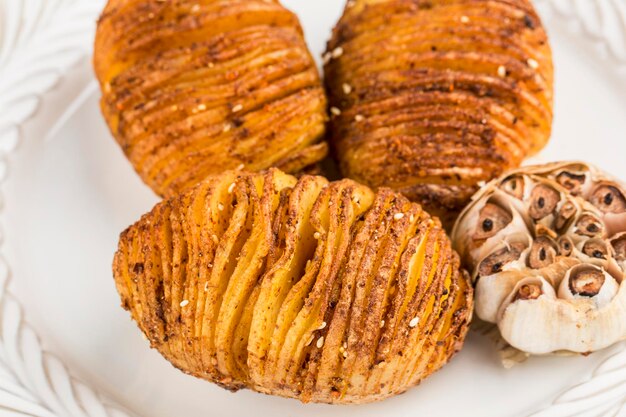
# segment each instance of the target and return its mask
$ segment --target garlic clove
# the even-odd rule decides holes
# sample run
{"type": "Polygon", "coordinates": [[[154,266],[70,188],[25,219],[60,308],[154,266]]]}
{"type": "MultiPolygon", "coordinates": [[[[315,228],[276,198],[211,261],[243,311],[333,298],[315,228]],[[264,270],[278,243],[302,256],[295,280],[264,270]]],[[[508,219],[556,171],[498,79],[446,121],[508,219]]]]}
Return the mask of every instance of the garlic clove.
{"type": "Polygon", "coordinates": [[[522,300],[535,300],[539,298],[543,294],[542,287],[540,283],[527,283],[529,284],[524,284],[520,286],[515,294],[513,301],[522,300]]]}
{"type": "Polygon", "coordinates": [[[527,223],[511,203],[514,198],[495,187],[495,183],[490,183],[485,187],[490,187],[495,193],[491,195],[486,195],[481,199],[477,200],[465,209],[460,218],[465,220],[458,222],[452,232],[455,248],[462,256],[466,263],[472,262],[473,266],[470,270],[474,270],[480,261],[500,247],[504,241],[512,242],[511,236],[523,235],[523,241],[529,243],[531,238],[527,223]],[[472,260],[479,260],[475,264],[472,260]]]}
{"type": "Polygon", "coordinates": [[[482,240],[487,239],[493,236],[510,224],[513,218],[511,212],[505,208],[493,202],[488,202],[480,211],[475,231],[473,235],[473,239],[478,240],[482,240]]]}
{"type": "Polygon", "coordinates": [[[580,264],[570,269],[560,284],[558,290],[559,299],[571,300],[588,299],[592,300],[597,308],[601,308],[608,304],[614,297],[618,291],[619,285],[613,277],[602,268],[593,265],[585,264],[580,264]]]}
{"type": "Polygon", "coordinates": [[[532,302],[542,298],[555,299],[557,298],[555,291],[550,283],[540,275],[526,275],[518,281],[503,301],[497,314],[498,322],[499,322],[510,305],[522,302],[532,302]]]}
{"type": "Polygon", "coordinates": [[[547,236],[539,236],[532,244],[528,258],[528,265],[530,268],[537,269],[543,268],[553,263],[556,259],[558,252],[558,245],[553,239],[547,236]]]}
{"type": "Polygon", "coordinates": [[[600,259],[607,260],[612,254],[611,248],[607,242],[603,239],[596,239],[589,239],[580,243],[580,251],[586,256],[593,259],[600,259]]]}
{"type": "Polygon", "coordinates": [[[573,268],[567,273],[565,278],[558,289],[565,289],[563,293],[559,292],[559,295],[563,298],[565,298],[565,294],[571,294],[572,298],[577,296],[584,297],[592,297],[597,295],[605,282],[605,274],[601,268],[586,264],[582,264],[573,268]]]}
{"type": "Polygon", "coordinates": [[[557,213],[554,220],[554,230],[561,231],[567,228],[571,223],[575,217],[579,210],[574,201],[570,200],[564,200],[557,209],[557,213]]]}
{"type": "Polygon", "coordinates": [[[523,175],[515,174],[504,179],[501,183],[499,188],[503,190],[506,193],[514,197],[519,200],[522,200],[524,196],[524,192],[526,188],[526,179],[523,175]]]}
{"type": "Polygon", "coordinates": [[[510,263],[519,260],[523,252],[527,246],[520,242],[516,242],[497,250],[481,261],[478,267],[478,276],[480,277],[495,274],[504,270],[504,268],[510,263]]]}
{"type": "Polygon", "coordinates": [[[505,271],[501,273],[482,277],[477,281],[475,289],[475,299],[480,301],[475,303],[475,312],[478,318],[491,323],[497,323],[497,315],[502,303],[511,292],[517,283],[524,275],[521,271],[505,271]]]}
{"type": "Polygon", "coordinates": [[[514,233],[498,242],[490,242],[475,251],[480,253],[480,257],[473,271],[472,277],[474,281],[480,277],[489,275],[511,269],[521,269],[526,265],[529,249],[532,243],[532,237],[527,233],[524,232],[520,233],[514,233]]]}
{"type": "Polygon", "coordinates": [[[574,171],[562,170],[556,176],[556,180],[560,185],[566,189],[573,195],[578,195],[582,194],[584,184],[585,184],[587,177],[586,173],[578,172],[574,171]]]}
{"type": "Polygon", "coordinates": [[[626,199],[623,193],[619,188],[619,185],[615,183],[601,183],[595,187],[589,199],[590,202],[604,213],[613,213],[615,214],[626,213],[626,199]]]}
{"type": "Polygon", "coordinates": [[[596,238],[592,238],[581,243],[581,252],[585,255],[590,258],[595,259],[607,260],[612,254],[611,249],[609,245],[605,240],[596,238]]]}
{"type": "Polygon", "coordinates": [[[574,249],[574,244],[570,236],[565,235],[558,238],[557,242],[559,249],[559,256],[566,256],[566,257],[571,255],[574,249]]]}
{"type": "Polygon", "coordinates": [[[594,214],[589,212],[586,212],[581,214],[575,223],[574,229],[574,233],[584,236],[593,237],[601,237],[604,235],[605,229],[603,222],[594,214]]]}
{"type": "Polygon", "coordinates": [[[533,189],[530,196],[529,207],[528,213],[533,220],[539,220],[550,214],[552,214],[561,198],[560,193],[554,188],[545,184],[538,184],[533,189]]]}

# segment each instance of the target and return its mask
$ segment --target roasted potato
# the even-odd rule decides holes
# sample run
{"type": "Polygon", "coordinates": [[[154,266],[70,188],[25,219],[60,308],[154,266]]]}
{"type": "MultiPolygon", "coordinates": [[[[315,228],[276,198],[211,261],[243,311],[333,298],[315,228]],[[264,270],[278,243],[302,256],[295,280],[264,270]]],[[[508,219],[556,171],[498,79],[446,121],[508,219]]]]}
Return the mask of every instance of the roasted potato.
{"type": "Polygon", "coordinates": [[[477,183],[493,178],[505,170],[518,165],[525,157],[538,151],[546,144],[551,130],[553,70],[550,47],[538,16],[528,0],[350,0],[334,30],[325,55],[325,77],[332,115],[332,147],[344,175],[374,187],[387,186],[403,193],[449,224],[477,189],[477,183]]]}
{"type": "Polygon", "coordinates": [[[94,67],[102,90],[101,109],[112,133],[143,180],[160,196],[171,196],[196,184],[209,175],[240,167],[253,172],[275,166],[287,172],[295,173],[314,165],[327,154],[327,144],[322,140],[326,118],[326,99],[316,66],[305,44],[297,17],[273,0],[167,0],[109,0],[99,21],[95,40],[94,67]]]}
{"type": "Polygon", "coordinates": [[[123,304],[154,347],[177,368],[232,390],[246,387],[264,393],[324,403],[359,403],[379,400],[406,390],[445,364],[462,346],[472,312],[472,291],[468,275],[460,271],[458,257],[437,220],[399,194],[382,187],[377,193],[348,179],[330,183],[322,177],[306,175],[298,179],[273,168],[264,174],[231,171],[209,178],[178,197],[164,201],[122,233],[113,266],[115,281],[123,304]]]}

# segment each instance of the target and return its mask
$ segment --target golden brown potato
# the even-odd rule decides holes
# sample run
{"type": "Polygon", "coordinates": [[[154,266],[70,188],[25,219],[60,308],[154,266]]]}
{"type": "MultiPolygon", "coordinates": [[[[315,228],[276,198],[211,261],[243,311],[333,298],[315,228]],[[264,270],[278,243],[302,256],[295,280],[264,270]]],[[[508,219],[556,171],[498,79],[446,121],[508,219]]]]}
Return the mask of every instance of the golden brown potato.
{"type": "Polygon", "coordinates": [[[209,175],[237,168],[255,171],[274,166],[295,173],[321,160],[327,154],[327,145],[322,140],[326,118],[326,100],[316,66],[305,44],[297,17],[273,0],[166,0],[109,0],[98,24],[95,45],[94,66],[102,91],[101,109],[111,131],[141,177],[154,191],[163,196],[171,196],[197,183],[209,175]]]}
{"type": "Polygon", "coordinates": [[[479,181],[489,180],[542,148],[547,141],[551,130],[553,70],[549,45],[539,18],[528,0],[350,0],[334,31],[325,58],[325,76],[332,114],[332,145],[344,175],[374,187],[386,186],[402,192],[448,224],[469,200],[479,181]]]}
{"type": "Polygon", "coordinates": [[[115,279],[123,304],[156,349],[181,370],[233,390],[246,387],[265,393],[325,403],[358,403],[379,400],[406,390],[445,364],[463,343],[472,311],[472,290],[466,274],[459,271],[459,259],[437,220],[399,194],[383,188],[376,193],[350,180],[331,182],[316,176],[293,177],[274,169],[264,173],[227,172],[205,180],[181,196],[163,201],[122,234],[113,267],[115,279]]]}

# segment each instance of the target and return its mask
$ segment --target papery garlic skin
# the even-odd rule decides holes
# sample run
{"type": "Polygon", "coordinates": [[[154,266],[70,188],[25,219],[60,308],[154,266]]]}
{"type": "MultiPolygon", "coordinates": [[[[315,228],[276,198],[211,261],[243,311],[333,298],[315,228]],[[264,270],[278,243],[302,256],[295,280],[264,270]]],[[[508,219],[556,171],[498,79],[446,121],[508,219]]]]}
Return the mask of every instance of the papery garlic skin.
{"type": "Polygon", "coordinates": [[[573,301],[582,300],[583,304],[593,303],[596,310],[597,309],[601,309],[608,305],[609,303],[621,300],[615,300],[615,297],[619,290],[619,285],[615,279],[606,271],[603,268],[586,264],[581,264],[569,270],[564,278],[558,286],[558,295],[561,299],[573,301]],[[574,293],[571,287],[571,282],[572,273],[578,268],[591,268],[595,270],[603,276],[603,281],[597,294],[591,296],[578,294],[574,293]]]}
{"type": "Polygon", "coordinates": [[[511,270],[500,273],[482,277],[476,282],[475,289],[475,299],[480,299],[481,303],[475,305],[475,311],[478,317],[491,323],[496,323],[498,312],[505,301],[511,294],[516,287],[517,283],[528,277],[541,277],[552,285],[560,279],[569,268],[581,262],[573,258],[563,258],[549,267],[534,271],[529,271],[511,270]]]}
{"type": "Polygon", "coordinates": [[[482,187],[459,217],[452,233],[453,242],[471,276],[475,286],[475,312],[480,319],[497,325],[503,338],[513,347],[530,354],[544,354],[559,351],[586,353],[601,349],[626,338],[626,291],[623,284],[626,265],[626,186],[594,167],[582,162],[560,162],[542,165],[523,167],[508,173],[482,187]],[[525,249],[520,252],[520,242],[524,242],[525,249]]]}
{"type": "Polygon", "coordinates": [[[525,352],[538,355],[551,353],[562,350],[581,353],[588,353],[605,348],[624,338],[626,331],[626,287],[621,285],[618,292],[609,305],[601,309],[597,309],[590,300],[579,299],[574,301],[561,299],[541,298],[534,300],[524,301],[520,300],[507,306],[498,321],[498,327],[504,339],[511,345],[525,352]]]}

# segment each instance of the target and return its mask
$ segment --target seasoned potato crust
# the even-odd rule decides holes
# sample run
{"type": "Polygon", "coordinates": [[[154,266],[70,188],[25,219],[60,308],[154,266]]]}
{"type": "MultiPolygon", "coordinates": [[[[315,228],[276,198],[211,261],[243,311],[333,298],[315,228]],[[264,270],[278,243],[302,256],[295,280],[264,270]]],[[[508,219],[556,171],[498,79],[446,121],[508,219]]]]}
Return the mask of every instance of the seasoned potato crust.
{"type": "Polygon", "coordinates": [[[294,174],[326,157],[327,145],[322,140],[326,118],[326,100],[316,66],[305,44],[297,17],[273,0],[195,0],[191,1],[109,0],[98,24],[93,65],[102,90],[101,109],[112,133],[143,180],[161,196],[171,196],[197,183],[209,175],[240,167],[252,172],[274,166],[294,174]]]}
{"type": "Polygon", "coordinates": [[[469,200],[479,181],[489,180],[539,150],[546,144],[551,130],[553,72],[550,49],[539,18],[528,0],[351,0],[335,29],[325,57],[325,76],[332,114],[332,144],[344,175],[374,187],[386,186],[402,192],[412,200],[421,202],[428,211],[439,216],[447,223],[469,200]]]}
{"type": "Polygon", "coordinates": [[[376,193],[350,180],[331,182],[316,176],[293,177],[273,168],[266,173],[228,172],[205,180],[179,197],[164,201],[122,233],[113,266],[115,281],[123,304],[156,349],[181,370],[233,390],[246,387],[265,393],[325,403],[357,403],[379,400],[406,390],[445,364],[463,343],[472,311],[472,291],[467,274],[460,272],[458,257],[437,220],[399,194],[383,187],[376,193]]]}

